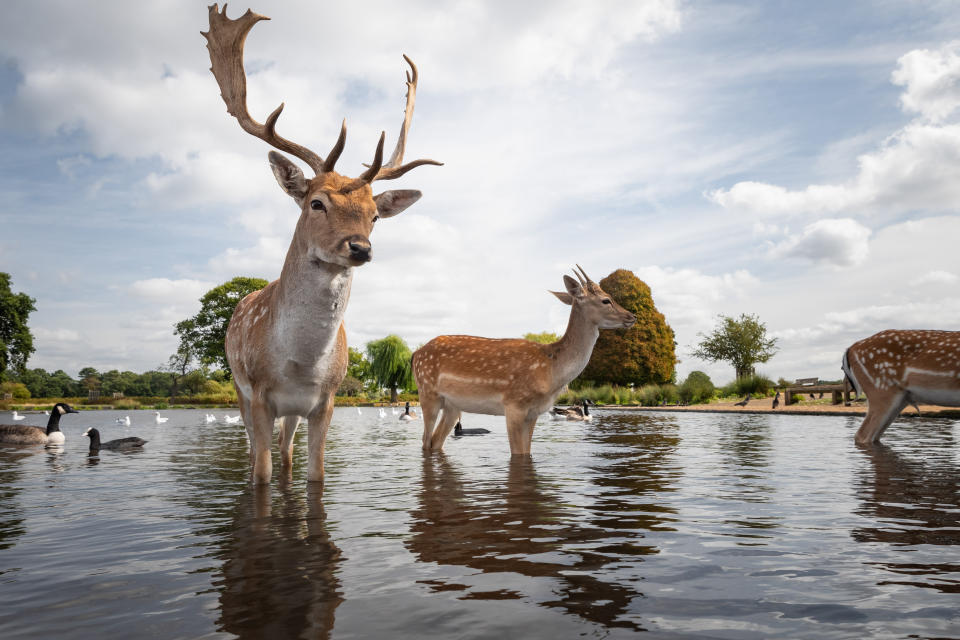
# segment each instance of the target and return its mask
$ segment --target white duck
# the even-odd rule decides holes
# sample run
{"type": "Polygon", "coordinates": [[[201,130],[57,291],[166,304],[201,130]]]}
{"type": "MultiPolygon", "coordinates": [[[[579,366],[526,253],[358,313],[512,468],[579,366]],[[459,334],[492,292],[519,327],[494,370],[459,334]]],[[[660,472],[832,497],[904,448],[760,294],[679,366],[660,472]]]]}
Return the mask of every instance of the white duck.
{"type": "Polygon", "coordinates": [[[162,424],[167,422],[169,418],[167,417],[161,417],[160,412],[158,411],[156,412],[155,413],[155,419],[157,424],[162,424]]]}

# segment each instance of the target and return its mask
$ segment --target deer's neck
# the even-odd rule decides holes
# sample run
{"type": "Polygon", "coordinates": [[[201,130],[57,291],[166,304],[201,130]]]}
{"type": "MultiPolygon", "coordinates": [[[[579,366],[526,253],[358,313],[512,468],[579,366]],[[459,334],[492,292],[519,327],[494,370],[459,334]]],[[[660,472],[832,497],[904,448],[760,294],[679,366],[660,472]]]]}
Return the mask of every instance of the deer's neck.
{"type": "Polygon", "coordinates": [[[588,320],[575,305],[571,312],[566,331],[562,338],[555,344],[553,376],[554,387],[560,388],[574,379],[583,371],[590,359],[595,344],[599,335],[599,330],[596,324],[588,320]]]}
{"type": "Polygon", "coordinates": [[[288,252],[279,280],[276,298],[278,311],[276,329],[289,343],[294,345],[305,357],[329,351],[343,318],[349,298],[352,280],[352,268],[316,260],[300,247],[295,237],[288,252]]]}

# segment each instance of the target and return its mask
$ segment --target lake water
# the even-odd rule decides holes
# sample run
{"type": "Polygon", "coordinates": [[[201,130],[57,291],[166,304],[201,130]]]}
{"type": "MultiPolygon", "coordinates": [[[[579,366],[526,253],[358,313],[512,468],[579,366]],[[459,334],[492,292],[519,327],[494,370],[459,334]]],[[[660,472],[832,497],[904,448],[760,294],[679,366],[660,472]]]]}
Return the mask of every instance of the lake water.
{"type": "MultiPolygon", "coordinates": [[[[960,421],[904,419],[890,427],[883,446],[861,451],[852,440],[861,418],[598,411],[592,423],[540,421],[534,435],[532,460],[511,462],[503,418],[467,415],[464,426],[489,428],[491,435],[447,439],[444,454],[425,456],[420,451],[421,424],[378,418],[375,409],[336,409],[327,444],[326,481],[321,494],[305,488],[305,427],[298,433],[293,480],[257,490],[248,484],[247,440],[241,425],[204,424],[204,411],[164,411],[170,422],[157,426],[152,412],[87,412],[62,418],[67,441],[61,450],[0,447],[0,638],[550,638],[622,638],[646,631],[649,638],[960,638],[960,421]],[[143,452],[88,457],[84,428],[98,426],[104,440],[135,434],[150,441],[143,452]],[[131,427],[114,424],[122,415],[131,415],[131,427]]],[[[28,424],[45,424],[45,416],[29,415],[28,424]]]]}

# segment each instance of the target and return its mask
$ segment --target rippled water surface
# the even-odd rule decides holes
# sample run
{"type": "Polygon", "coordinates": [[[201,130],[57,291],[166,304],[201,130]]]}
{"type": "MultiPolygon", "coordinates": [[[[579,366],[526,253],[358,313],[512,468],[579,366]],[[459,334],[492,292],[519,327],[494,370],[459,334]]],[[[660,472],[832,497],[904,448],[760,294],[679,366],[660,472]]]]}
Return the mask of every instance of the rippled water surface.
{"type": "MultiPolygon", "coordinates": [[[[466,415],[466,427],[488,427],[490,435],[447,439],[445,454],[422,455],[419,423],[404,424],[369,409],[336,409],[327,445],[325,487],[315,492],[305,486],[305,426],[298,435],[293,480],[261,490],[248,485],[246,436],[238,425],[204,424],[203,411],[166,411],[169,423],[156,425],[152,412],[88,412],[63,417],[67,443],[60,449],[0,447],[0,638],[197,638],[212,637],[327,638],[618,638],[649,631],[648,638],[960,638],[960,421],[904,419],[891,426],[884,446],[863,450],[852,443],[860,418],[597,411],[593,424],[541,420],[535,433],[532,460],[511,462],[503,418],[466,415]],[[83,429],[98,426],[104,440],[135,434],[150,440],[143,452],[87,457],[83,429]],[[120,415],[131,415],[132,427],[115,425],[120,415]]],[[[45,424],[45,416],[29,415],[27,424],[45,424]]]]}

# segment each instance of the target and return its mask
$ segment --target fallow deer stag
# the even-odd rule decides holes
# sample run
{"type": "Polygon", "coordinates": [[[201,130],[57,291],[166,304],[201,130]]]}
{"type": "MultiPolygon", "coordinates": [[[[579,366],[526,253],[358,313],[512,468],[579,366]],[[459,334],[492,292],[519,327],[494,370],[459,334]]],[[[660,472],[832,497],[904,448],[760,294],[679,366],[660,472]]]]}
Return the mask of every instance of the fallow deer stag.
{"type": "Polygon", "coordinates": [[[279,279],[244,298],[237,306],[228,328],[225,345],[251,447],[252,474],[254,483],[268,483],[271,476],[270,442],[276,417],[283,417],[279,438],[282,463],[289,473],[292,457],[293,438],[301,416],[308,417],[308,481],[323,481],[323,448],[332,413],[334,393],[346,374],[347,349],[343,318],[349,297],[353,268],[371,260],[370,234],[377,219],[396,216],[422,196],[416,190],[394,190],[372,195],[371,182],[397,178],[421,164],[442,164],[432,160],[418,160],[403,164],[405,145],[414,107],[418,71],[410,59],[404,56],[413,73],[408,73],[405,115],[397,144],[387,163],[383,163],[384,133],[380,138],[372,164],[358,178],[347,178],[333,169],[345,145],[346,125],[326,159],[276,134],[275,128],[283,103],[261,125],[247,113],[243,49],[247,34],[256,23],[267,18],[248,10],[241,18],[232,21],[213,4],[209,9],[210,30],[206,33],[213,71],[228,111],[247,132],[304,161],[316,174],[309,181],[295,164],[274,150],[269,153],[270,166],[282,189],[295,200],[301,212],[279,279]]]}
{"type": "Polygon", "coordinates": [[[551,292],[564,303],[572,306],[566,332],[560,340],[551,344],[540,344],[522,339],[493,339],[461,335],[438,336],[413,353],[412,365],[419,392],[424,421],[423,450],[438,451],[464,411],[492,415],[505,415],[511,455],[529,455],[533,431],[538,416],[548,410],[563,387],[581,373],[588,363],[601,329],[629,328],[636,321],[635,316],[612,300],[578,265],[577,280],[564,275],[565,292],[551,292]]]}
{"type": "Polygon", "coordinates": [[[865,444],[877,442],[885,430],[908,404],[926,403],[947,406],[960,406],[960,332],[933,330],[886,330],[857,342],[847,349],[842,360],[842,369],[858,392],[865,394],[868,402],[866,416],[855,437],[856,443],[865,444]]]}

